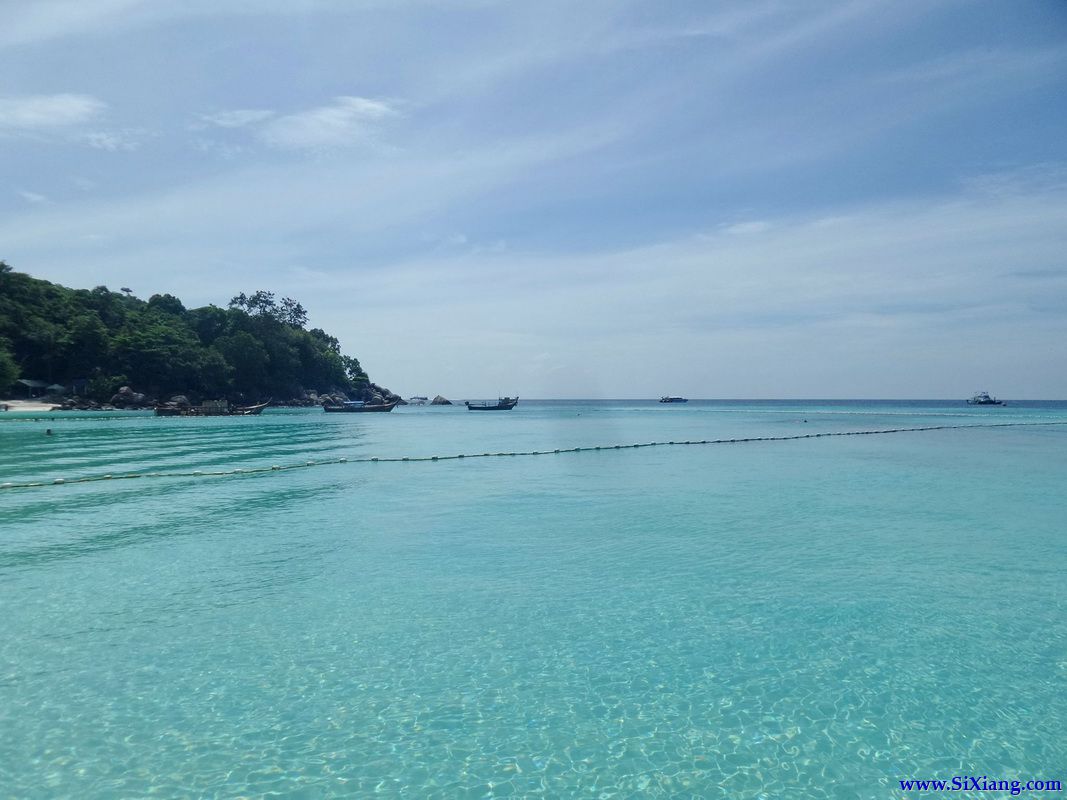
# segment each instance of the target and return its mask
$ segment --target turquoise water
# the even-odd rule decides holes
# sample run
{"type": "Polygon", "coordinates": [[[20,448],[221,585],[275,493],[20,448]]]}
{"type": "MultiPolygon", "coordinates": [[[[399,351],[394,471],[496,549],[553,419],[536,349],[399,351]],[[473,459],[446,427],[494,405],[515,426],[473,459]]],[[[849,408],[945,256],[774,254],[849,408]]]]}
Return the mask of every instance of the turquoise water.
{"type": "MultiPolygon", "coordinates": [[[[0,490],[0,797],[277,796],[899,798],[898,779],[963,776],[1063,778],[1067,745],[1067,426],[1040,425],[432,462],[334,463],[266,474],[136,479],[0,490]]],[[[341,415],[271,409],[259,418],[167,419],[132,414],[0,416],[0,483],[123,473],[249,468],[371,456],[421,456],[978,423],[1067,421],[1067,404],[1047,402],[980,410],[949,403],[754,403],[522,402],[514,412],[476,415],[457,408],[401,408],[391,414],[341,415]]]]}

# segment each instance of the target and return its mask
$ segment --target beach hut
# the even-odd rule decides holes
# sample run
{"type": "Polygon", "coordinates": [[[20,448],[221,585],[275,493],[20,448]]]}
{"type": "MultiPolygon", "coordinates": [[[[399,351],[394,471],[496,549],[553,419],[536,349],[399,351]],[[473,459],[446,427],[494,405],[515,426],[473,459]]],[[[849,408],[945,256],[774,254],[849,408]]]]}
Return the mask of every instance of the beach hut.
{"type": "Polygon", "coordinates": [[[50,394],[61,394],[66,392],[67,388],[66,386],[58,384],[53,384],[46,387],[46,391],[50,394]]]}
{"type": "Polygon", "coordinates": [[[35,397],[34,390],[38,390],[38,394],[41,389],[47,388],[48,384],[44,381],[28,379],[19,379],[18,382],[26,386],[27,388],[29,398],[35,397]]]}

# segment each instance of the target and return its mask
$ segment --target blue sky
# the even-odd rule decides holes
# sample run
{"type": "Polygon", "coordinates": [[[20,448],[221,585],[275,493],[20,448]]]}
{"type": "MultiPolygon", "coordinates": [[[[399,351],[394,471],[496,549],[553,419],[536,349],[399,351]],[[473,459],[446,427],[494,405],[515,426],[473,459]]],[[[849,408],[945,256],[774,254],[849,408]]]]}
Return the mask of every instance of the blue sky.
{"type": "Polygon", "coordinates": [[[1061,0],[786,2],[360,2],[356,0],[46,0],[0,3],[0,255],[20,271],[77,287],[130,287],[141,297],[168,291],[197,306],[261,288],[297,298],[382,383],[405,395],[579,397],[963,397],[981,388],[1009,397],[1067,397],[1067,5],[1061,0]]]}

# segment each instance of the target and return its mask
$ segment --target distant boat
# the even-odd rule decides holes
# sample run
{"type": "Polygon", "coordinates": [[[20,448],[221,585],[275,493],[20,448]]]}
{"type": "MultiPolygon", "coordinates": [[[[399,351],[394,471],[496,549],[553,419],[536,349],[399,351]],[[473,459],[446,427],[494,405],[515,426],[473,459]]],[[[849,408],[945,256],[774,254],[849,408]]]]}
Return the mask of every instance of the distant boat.
{"type": "Polygon", "coordinates": [[[398,404],[399,400],[395,400],[389,403],[373,404],[368,404],[363,401],[348,401],[342,404],[324,405],[323,408],[324,412],[333,413],[390,412],[398,404]]]}
{"type": "Polygon", "coordinates": [[[990,396],[987,392],[979,392],[965,402],[970,405],[995,406],[999,406],[1004,405],[1004,402],[995,398],[990,396]]]}
{"type": "Polygon", "coordinates": [[[413,405],[419,406],[424,405],[428,402],[428,398],[424,396],[413,396],[408,399],[408,404],[413,405]]]}
{"type": "Polygon", "coordinates": [[[225,400],[218,400],[214,401],[207,401],[197,406],[183,406],[167,404],[156,406],[154,410],[156,416],[256,416],[261,414],[271,401],[249,406],[232,406],[225,400]]]}
{"type": "Polygon", "coordinates": [[[688,399],[683,397],[677,396],[665,396],[660,398],[659,403],[687,403],[688,399]]]}
{"type": "Polygon", "coordinates": [[[465,401],[466,408],[472,411],[503,411],[510,410],[516,406],[518,402],[518,397],[513,398],[509,397],[501,397],[495,404],[488,401],[476,402],[465,401]]]}

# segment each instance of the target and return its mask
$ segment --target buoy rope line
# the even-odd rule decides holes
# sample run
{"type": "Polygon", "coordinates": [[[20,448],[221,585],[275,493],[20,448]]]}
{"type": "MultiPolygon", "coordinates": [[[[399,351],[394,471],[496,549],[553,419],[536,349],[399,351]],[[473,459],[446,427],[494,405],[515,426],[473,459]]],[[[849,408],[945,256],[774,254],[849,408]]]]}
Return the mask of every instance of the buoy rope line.
{"type": "Polygon", "coordinates": [[[570,453],[606,451],[656,447],[736,444],[762,442],[778,442],[820,438],[982,428],[1067,425],[1066,421],[987,423],[960,425],[946,425],[801,434],[796,435],[653,442],[619,445],[607,445],[524,451],[474,453],[437,456],[335,458],[323,460],[308,460],[303,463],[250,468],[239,468],[224,470],[195,470],[189,471],[116,473],[67,479],[57,478],[50,481],[37,481],[17,483],[8,482],[0,483],[0,489],[23,489],[114,480],[193,477],[215,477],[257,474],[305,469],[318,466],[351,463],[386,463],[429,462],[486,458],[554,455],[570,453]]]}

